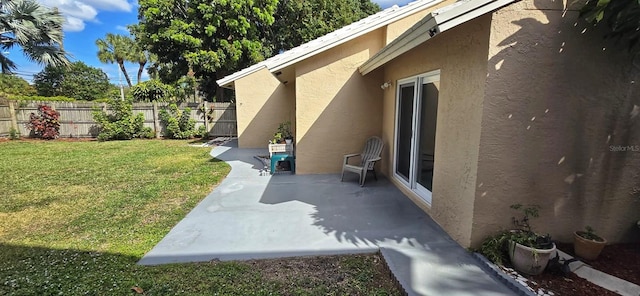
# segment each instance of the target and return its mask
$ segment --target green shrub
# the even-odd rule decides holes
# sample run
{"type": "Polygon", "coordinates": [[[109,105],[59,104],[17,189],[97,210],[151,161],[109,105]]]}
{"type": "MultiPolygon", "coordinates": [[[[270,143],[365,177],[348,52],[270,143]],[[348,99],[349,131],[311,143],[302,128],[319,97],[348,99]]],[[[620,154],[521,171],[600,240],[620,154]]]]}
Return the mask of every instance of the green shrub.
{"type": "Polygon", "coordinates": [[[92,113],[94,119],[98,124],[100,131],[97,138],[101,141],[116,140],[128,140],[134,138],[146,138],[153,134],[152,128],[144,127],[144,116],[141,112],[134,116],[132,109],[132,102],[129,100],[113,100],[109,102],[111,112],[106,112],[96,107],[94,109],[92,113]]]}
{"type": "Polygon", "coordinates": [[[18,130],[12,127],[9,131],[9,139],[14,140],[16,140],[20,138],[20,134],[18,130]]]}
{"type": "Polygon", "coordinates": [[[199,126],[197,130],[197,135],[195,136],[205,139],[209,137],[209,132],[206,127],[207,126],[202,125],[200,126],[199,126]]]}
{"type": "Polygon", "coordinates": [[[161,121],[165,126],[164,137],[172,139],[186,139],[194,137],[196,132],[195,127],[195,120],[190,118],[191,109],[186,107],[184,111],[179,110],[176,104],[170,104],[168,111],[164,109],[160,110],[159,115],[161,121]]]}

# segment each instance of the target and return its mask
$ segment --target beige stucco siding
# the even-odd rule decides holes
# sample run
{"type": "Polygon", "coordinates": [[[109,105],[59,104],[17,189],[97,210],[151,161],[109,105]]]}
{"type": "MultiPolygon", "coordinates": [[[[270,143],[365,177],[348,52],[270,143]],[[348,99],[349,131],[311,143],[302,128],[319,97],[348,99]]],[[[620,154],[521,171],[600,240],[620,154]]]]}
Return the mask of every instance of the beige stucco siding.
{"type": "Polygon", "coordinates": [[[612,147],[636,148],[640,143],[638,117],[632,119],[630,115],[634,105],[640,105],[637,87],[631,82],[639,77],[625,53],[625,49],[615,48],[602,41],[601,34],[588,31],[582,34],[585,24],[580,22],[576,27],[578,12],[573,10],[563,11],[562,2],[542,1],[523,1],[494,13],[491,33],[479,159],[471,245],[477,246],[488,235],[511,226],[511,218],[515,213],[508,208],[513,203],[541,205],[541,217],[532,222],[538,232],[551,233],[556,240],[570,241],[572,232],[590,225],[611,241],[638,238],[638,230],[634,225],[639,216],[640,151],[611,151],[612,147]]]}
{"type": "Polygon", "coordinates": [[[382,81],[380,75],[361,76],[357,70],[359,66],[382,47],[382,30],[377,30],[299,63],[296,67],[296,161],[297,173],[305,174],[312,173],[340,173],[343,154],[360,152],[367,137],[380,134],[381,128],[382,101],[380,85],[382,81]]]}
{"type": "Polygon", "coordinates": [[[431,206],[427,205],[393,178],[396,185],[425,210],[457,241],[464,246],[470,245],[473,210],[473,200],[475,196],[476,173],[480,135],[480,128],[487,62],[488,41],[491,17],[487,15],[463,24],[432,39],[388,63],[384,68],[385,81],[390,80],[394,82],[394,87],[384,91],[383,120],[383,138],[389,149],[386,150],[383,165],[384,170],[388,176],[392,176],[393,149],[395,126],[395,101],[397,80],[439,69],[441,70],[434,167],[433,197],[431,206]]]}
{"type": "Polygon", "coordinates": [[[238,144],[240,148],[265,148],[281,122],[288,121],[295,122],[295,82],[290,82],[285,85],[278,80],[266,69],[262,69],[235,82],[236,90],[236,100],[238,132],[238,144]]]}

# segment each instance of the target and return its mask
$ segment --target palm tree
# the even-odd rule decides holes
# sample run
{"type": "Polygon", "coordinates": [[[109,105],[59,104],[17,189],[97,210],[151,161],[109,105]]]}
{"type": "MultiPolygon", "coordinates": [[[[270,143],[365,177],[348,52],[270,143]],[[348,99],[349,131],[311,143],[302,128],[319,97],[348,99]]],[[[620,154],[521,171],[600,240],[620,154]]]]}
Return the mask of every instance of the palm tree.
{"type": "Polygon", "coordinates": [[[137,74],[137,83],[140,83],[141,78],[144,70],[144,66],[145,66],[149,59],[148,52],[142,49],[141,48],[137,43],[135,47],[131,54],[130,59],[131,62],[137,62],[139,66],[139,68],[137,74]]]}
{"type": "Polygon", "coordinates": [[[60,66],[65,66],[69,65],[68,55],[64,50],[62,46],[63,38],[62,26],[64,19],[57,10],[41,6],[34,0],[0,0],[0,63],[1,72],[7,74],[17,69],[17,65],[5,55],[1,53],[11,49],[15,46],[21,47],[23,52],[29,60],[45,65],[60,66]]]}
{"type": "Polygon", "coordinates": [[[123,35],[108,33],[104,39],[99,39],[95,42],[98,47],[98,51],[97,55],[99,60],[104,63],[117,63],[125,78],[129,87],[133,86],[132,85],[131,81],[126,71],[124,64],[125,61],[130,61],[135,51],[135,43],[133,39],[123,35]]]}

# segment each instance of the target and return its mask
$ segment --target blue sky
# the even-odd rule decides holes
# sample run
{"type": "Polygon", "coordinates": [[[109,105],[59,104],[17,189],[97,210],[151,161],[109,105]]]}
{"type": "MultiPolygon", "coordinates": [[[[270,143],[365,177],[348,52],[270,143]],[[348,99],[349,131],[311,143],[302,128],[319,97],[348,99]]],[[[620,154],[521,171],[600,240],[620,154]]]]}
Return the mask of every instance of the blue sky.
{"type": "MultiPolygon", "coordinates": [[[[72,61],[82,61],[88,65],[102,69],[108,75],[111,82],[115,84],[119,84],[119,67],[114,64],[103,64],[96,57],[97,48],[95,44],[96,39],[102,38],[108,33],[128,34],[127,25],[137,23],[137,0],[38,0],[41,4],[51,7],[58,7],[59,11],[65,16],[66,21],[64,25],[65,40],[64,44],[65,48],[72,56],[72,61]]],[[[42,66],[32,63],[25,59],[22,53],[17,47],[11,51],[0,54],[7,54],[18,66],[17,74],[29,81],[33,80],[32,76],[41,70],[42,66]]],[[[402,6],[412,0],[372,0],[383,8],[389,7],[395,4],[402,6]]],[[[127,71],[134,84],[138,66],[138,64],[131,64],[127,66],[127,71]]],[[[122,79],[124,85],[124,78],[122,79]]]]}

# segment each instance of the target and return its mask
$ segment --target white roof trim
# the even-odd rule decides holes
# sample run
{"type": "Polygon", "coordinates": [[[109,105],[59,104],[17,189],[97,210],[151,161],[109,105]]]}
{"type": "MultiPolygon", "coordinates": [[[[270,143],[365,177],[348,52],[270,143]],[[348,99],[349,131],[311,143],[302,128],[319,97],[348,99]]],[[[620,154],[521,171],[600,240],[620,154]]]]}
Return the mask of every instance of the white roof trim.
{"type": "Polygon", "coordinates": [[[405,32],[360,66],[359,70],[362,75],[366,75],[395,58],[441,33],[457,26],[463,23],[506,6],[520,0],[467,0],[452,4],[432,12],[405,32]]]}
{"type": "Polygon", "coordinates": [[[349,41],[415,13],[438,4],[445,0],[418,0],[401,7],[395,5],[368,17],[360,20],[328,34],[260,62],[242,70],[227,76],[216,81],[218,85],[229,88],[231,83],[239,79],[255,72],[265,67],[273,73],[300,61],[349,41]]]}

